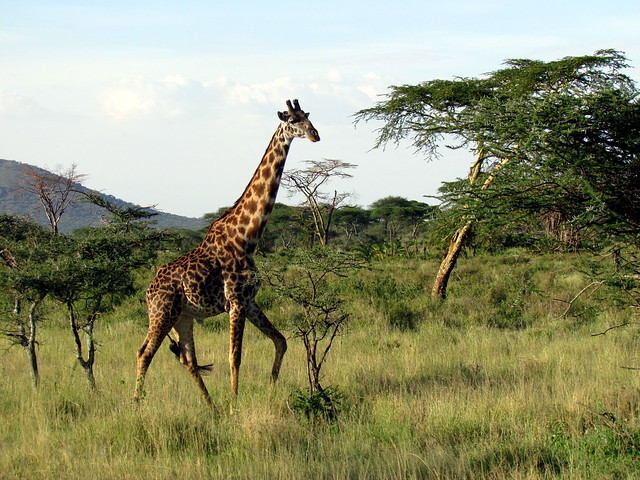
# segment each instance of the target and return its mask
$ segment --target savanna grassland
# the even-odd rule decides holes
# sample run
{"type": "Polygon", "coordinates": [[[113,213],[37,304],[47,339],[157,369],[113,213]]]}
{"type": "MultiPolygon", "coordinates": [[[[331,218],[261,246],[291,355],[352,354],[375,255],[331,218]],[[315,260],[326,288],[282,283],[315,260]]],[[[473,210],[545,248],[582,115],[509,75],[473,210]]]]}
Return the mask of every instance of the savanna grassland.
{"type": "MultiPolygon", "coordinates": [[[[570,302],[590,281],[581,271],[580,260],[566,255],[533,255],[512,251],[496,256],[479,256],[459,261],[444,302],[431,301],[429,291],[437,263],[411,259],[385,260],[357,273],[340,287],[351,316],[349,326],[333,345],[323,372],[323,382],[342,394],[337,420],[299,416],[290,407],[292,391],[306,388],[304,349],[298,340],[291,337],[280,380],[272,390],[268,381],[274,346],[253,327],[247,325],[238,403],[229,399],[226,316],[210,319],[196,329],[200,363],[215,363],[206,380],[219,411],[208,410],[190,379],[164,345],[154,360],[146,384],[146,397],[139,405],[132,401],[135,373],[135,354],[146,332],[145,310],[140,294],[98,321],[97,392],[86,387],[63,316],[50,314],[40,328],[38,350],[42,382],[37,392],[32,388],[25,354],[17,347],[2,346],[0,394],[0,479],[197,479],[210,478],[337,479],[362,478],[403,479],[422,478],[445,479],[639,478],[640,470],[639,374],[638,327],[631,325],[592,337],[610,326],[638,320],[617,291],[605,287],[588,290],[569,307],[570,302]]],[[[290,307],[276,300],[266,288],[260,293],[270,319],[283,326],[290,307]]]]}

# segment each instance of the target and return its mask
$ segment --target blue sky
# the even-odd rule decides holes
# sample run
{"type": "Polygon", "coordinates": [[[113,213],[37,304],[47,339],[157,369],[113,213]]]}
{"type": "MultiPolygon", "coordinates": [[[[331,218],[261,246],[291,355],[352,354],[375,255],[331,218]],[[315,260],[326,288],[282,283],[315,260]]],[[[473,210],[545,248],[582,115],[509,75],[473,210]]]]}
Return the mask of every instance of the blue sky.
{"type": "MultiPolygon", "coordinates": [[[[359,165],[352,178],[332,186],[354,194],[353,202],[364,205],[389,194],[420,200],[435,193],[441,182],[465,175],[471,160],[464,152],[446,152],[440,160],[428,162],[405,147],[372,151],[375,124],[352,126],[353,112],[371,106],[390,85],[410,84],[437,78],[476,76],[498,69],[507,58],[554,59],[612,48],[625,52],[633,68],[626,73],[640,80],[640,6],[637,1],[455,1],[377,1],[261,2],[74,0],[66,1],[0,0],[0,157],[49,168],[77,164],[79,171],[88,174],[88,186],[142,205],[155,205],[162,210],[196,217],[232,203],[243,190],[278,124],[276,113],[288,98],[299,98],[323,138],[319,144],[296,140],[290,153],[288,167],[298,168],[304,160],[334,158],[359,165]]],[[[283,191],[278,200],[294,203],[283,191]]]]}

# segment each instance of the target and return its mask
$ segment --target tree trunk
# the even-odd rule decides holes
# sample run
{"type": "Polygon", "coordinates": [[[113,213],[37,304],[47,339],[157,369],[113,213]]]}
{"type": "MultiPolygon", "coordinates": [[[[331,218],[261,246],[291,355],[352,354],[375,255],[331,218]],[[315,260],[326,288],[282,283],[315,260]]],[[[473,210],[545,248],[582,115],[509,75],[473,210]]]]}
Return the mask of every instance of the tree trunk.
{"type": "MultiPolygon", "coordinates": [[[[36,348],[37,344],[37,323],[35,311],[37,307],[41,302],[42,298],[34,300],[32,299],[27,316],[27,323],[17,318],[18,328],[18,334],[11,334],[23,348],[27,356],[30,367],[32,383],[35,389],[39,386],[40,380],[36,348]]],[[[14,312],[16,315],[20,315],[20,303],[16,301],[14,312]]]]}
{"type": "Polygon", "coordinates": [[[311,331],[300,330],[301,335],[305,347],[307,359],[307,373],[309,390],[310,396],[318,392],[322,389],[319,383],[319,373],[320,369],[317,363],[316,355],[317,341],[313,339],[313,335],[311,331]]]}
{"type": "Polygon", "coordinates": [[[457,230],[451,240],[448,251],[439,268],[432,289],[432,297],[442,299],[446,298],[446,290],[451,272],[453,271],[464,241],[472,226],[472,222],[468,221],[465,225],[457,230]]]}
{"type": "MultiPolygon", "coordinates": [[[[439,268],[432,289],[432,298],[445,299],[448,282],[451,273],[455,265],[465,239],[473,226],[473,216],[470,216],[465,225],[456,230],[451,240],[448,251],[439,268]]],[[[483,148],[480,148],[477,159],[471,169],[469,180],[470,185],[474,185],[480,173],[483,162],[485,160],[483,148]]],[[[490,186],[494,178],[497,171],[509,162],[509,158],[505,158],[486,179],[481,188],[484,190],[490,186]]]]}
{"type": "MultiPolygon", "coordinates": [[[[27,316],[27,320],[25,323],[20,317],[22,310],[22,305],[19,295],[14,296],[14,306],[12,311],[18,328],[18,332],[7,332],[7,335],[15,339],[23,348],[27,356],[30,367],[32,383],[35,389],[39,386],[40,380],[36,348],[37,346],[37,322],[35,310],[44,299],[46,295],[41,295],[37,298],[31,300],[27,316]]],[[[8,264],[10,268],[17,269],[17,263],[11,254],[7,249],[0,251],[0,257],[8,264]]]]}
{"type": "Polygon", "coordinates": [[[36,342],[37,325],[35,311],[41,300],[38,300],[31,303],[28,316],[29,326],[30,330],[28,340],[25,346],[25,350],[27,354],[31,368],[31,372],[33,385],[37,388],[39,385],[40,381],[37,357],[36,348],[37,340],[36,342]]]}
{"type": "Polygon", "coordinates": [[[88,385],[92,390],[96,388],[96,383],[93,368],[95,361],[95,350],[94,327],[100,306],[101,298],[99,298],[94,306],[94,310],[89,315],[86,326],[82,327],[78,325],[73,308],[73,305],[70,301],[67,305],[69,316],[70,324],[76,347],[76,355],[78,362],[84,371],[88,385]],[[79,330],[83,330],[86,338],[87,358],[84,358],[83,347],[79,330]]]}

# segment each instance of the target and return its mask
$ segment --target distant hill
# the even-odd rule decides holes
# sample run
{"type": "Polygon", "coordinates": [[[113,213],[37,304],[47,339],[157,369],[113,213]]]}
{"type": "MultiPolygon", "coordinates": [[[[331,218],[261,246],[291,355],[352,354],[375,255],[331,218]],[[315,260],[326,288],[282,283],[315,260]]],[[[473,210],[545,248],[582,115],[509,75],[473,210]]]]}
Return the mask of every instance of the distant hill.
{"type": "MultiPolygon", "coordinates": [[[[25,192],[19,187],[25,168],[30,168],[43,173],[47,170],[10,160],[0,159],[0,213],[22,216],[28,216],[41,225],[48,226],[48,222],[36,195],[25,192]]],[[[69,233],[79,228],[90,226],[97,226],[101,224],[101,220],[106,214],[105,210],[85,201],[79,201],[71,206],[63,215],[59,224],[59,230],[63,233],[69,233]]],[[[201,219],[185,217],[161,212],[149,220],[157,229],[166,229],[170,228],[196,230],[203,228],[207,222],[201,219]]],[[[132,204],[112,196],[96,192],[80,185],[79,188],[84,191],[98,193],[109,201],[120,207],[134,206],[132,204]]]]}

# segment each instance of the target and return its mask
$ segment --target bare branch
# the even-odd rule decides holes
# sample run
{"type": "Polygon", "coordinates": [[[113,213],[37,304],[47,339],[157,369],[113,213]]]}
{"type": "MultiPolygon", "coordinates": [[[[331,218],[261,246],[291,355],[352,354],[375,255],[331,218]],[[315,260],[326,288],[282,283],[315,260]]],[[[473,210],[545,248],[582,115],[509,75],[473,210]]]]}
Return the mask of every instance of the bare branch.
{"type": "Polygon", "coordinates": [[[77,166],[74,164],[65,171],[59,166],[54,173],[42,170],[37,170],[32,167],[26,167],[23,171],[23,178],[21,182],[21,189],[26,192],[36,195],[41,203],[44,212],[49,222],[52,235],[57,235],[58,231],[58,226],[60,219],[70,205],[76,201],[77,188],[78,184],[84,180],[87,176],[77,172],[77,166]]]}
{"type": "Polygon", "coordinates": [[[640,324],[640,322],[630,321],[631,322],[626,322],[621,324],[608,327],[608,328],[601,332],[590,335],[592,336],[601,336],[606,334],[610,331],[615,329],[624,327],[629,325],[640,324]]]}
{"type": "Polygon", "coordinates": [[[356,165],[334,159],[325,159],[321,161],[306,160],[307,168],[297,169],[286,172],[283,176],[282,183],[291,196],[297,193],[301,193],[305,199],[303,203],[307,205],[311,211],[315,233],[323,247],[327,244],[334,210],[351,195],[344,193],[339,194],[334,190],[333,194],[321,191],[321,188],[333,178],[348,178],[352,176],[344,170],[355,168],[356,165]]]}
{"type": "Polygon", "coordinates": [[[568,307],[562,315],[562,317],[566,317],[573,305],[575,301],[587,291],[591,287],[595,286],[596,288],[591,291],[590,294],[594,293],[606,282],[603,280],[601,281],[595,281],[591,283],[585,287],[569,302],[563,301],[564,303],[568,303],[568,307]]]}

